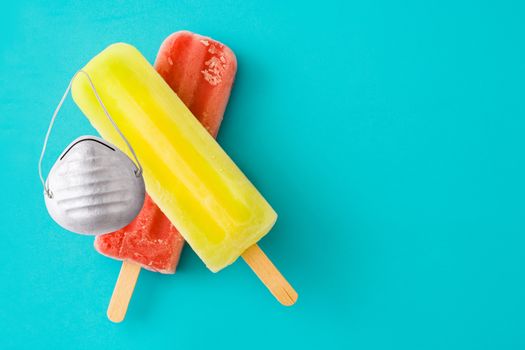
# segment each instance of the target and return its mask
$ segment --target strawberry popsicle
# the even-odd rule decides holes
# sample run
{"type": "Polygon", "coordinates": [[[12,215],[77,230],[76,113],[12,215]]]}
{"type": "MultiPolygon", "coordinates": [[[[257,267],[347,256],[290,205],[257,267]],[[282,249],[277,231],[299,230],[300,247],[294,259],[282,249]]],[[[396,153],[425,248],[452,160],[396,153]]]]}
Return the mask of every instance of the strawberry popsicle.
{"type": "MultiPolygon", "coordinates": [[[[159,50],[155,64],[156,70],[208,131],[215,137],[220,126],[234,80],[237,65],[235,55],[228,47],[214,40],[186,31],[180,31],[169,36],[164,42],[159,50]]],[[[97,236],[94,244],[97,251],[111,258],[133,262],[149,270],[167,274],[173,274],[178,263],[184,240],[178,231],[147,194],[141,213],[128,226],[115,232],[97,236]]]]}

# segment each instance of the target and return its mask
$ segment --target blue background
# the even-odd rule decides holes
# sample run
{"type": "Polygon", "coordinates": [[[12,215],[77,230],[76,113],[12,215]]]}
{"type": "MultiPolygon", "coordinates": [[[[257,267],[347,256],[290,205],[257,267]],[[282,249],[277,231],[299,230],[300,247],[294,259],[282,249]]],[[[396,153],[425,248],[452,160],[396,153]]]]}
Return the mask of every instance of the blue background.
{"type": "MultiPolygon", "coordinates": [[[[111,6],[104,1],[1,4],[0,75],[0,150],[2,179],[0,266],[0,348],[230,349],[247,348],[448,349],[523,349],[525,345],[525,218],[525,139],[525,9],[521,1],[370,1],[355,5],[341,2],[225,1],[190,1],[120,2],[111,6]],[[292,309],[280,306],[241,260],[216,275],[208,271],[189,247],[184,250],[177,275],[168,276],[142,272],[124,324],[111,324],[104,314],[121,264],[94,252],[91,238],[67,233],[48,217],[37,175],[37,161],[50,116],[73,73],[111,42],[123,41],[136,45],[151,62],[165,36],[185,28],[223,41],[236,52],[240,69],[218,141],[260,189],[281,216],[274,230],[259,243],[301,294],[298,302],[292,309]]],[[[94,131],[69,98],[59,118],[48,153],[46,169],[73,138],[94,131]]]]}

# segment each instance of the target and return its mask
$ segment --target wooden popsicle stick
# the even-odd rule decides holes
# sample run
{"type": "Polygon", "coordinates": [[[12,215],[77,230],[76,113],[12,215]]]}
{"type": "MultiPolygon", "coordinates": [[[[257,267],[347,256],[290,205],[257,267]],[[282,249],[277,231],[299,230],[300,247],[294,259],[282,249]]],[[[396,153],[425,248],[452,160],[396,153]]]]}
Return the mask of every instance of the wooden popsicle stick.
{"type": "Polygon", "coordinates": [[[273,264],[258,245],[254,244],[243,253],[242,256],[245,261],[274,296],[280,303],[286,306],[290,306],[294,304],[298,298],[298,294],[273,264]]]}
{"type": "Polygon", "coordinates": [[[108,318],[113,322],[118,323],[122,321],[125,317],[128,306],[131,298],[141,269],[140,265],[127,261],[123,261],[122,265],[114,290],[108,307],[107,314],[108,318]]]}

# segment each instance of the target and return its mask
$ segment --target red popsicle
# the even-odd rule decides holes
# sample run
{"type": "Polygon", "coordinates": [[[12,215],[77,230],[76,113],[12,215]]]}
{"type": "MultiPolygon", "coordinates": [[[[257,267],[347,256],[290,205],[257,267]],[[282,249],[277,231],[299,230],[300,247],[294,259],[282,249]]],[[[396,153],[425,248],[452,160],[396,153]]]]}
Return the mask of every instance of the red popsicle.
{"type": "Polygon", "coordinates": [[[177,230],[160,210],[150,197],[146,194],[144,205],[138,216],[128,225],[124,228],[112,233],[102,235],[95,237],[95,247],[98,252],[112,258],[123,260],[131,261],[149,270],[167,274],[174,274],[177,266],[182,248],[184,244],[184,240],[177,230]]]}
{"type": "Polygon", "coordinates": [[[154,67],[191,111],[215,138],[216,137],[229,98],[237,67],[236,57],[228,47],[212,39],[185,31],[181,31],[173,34],[165,40],[160,49],[154,67]]]}
{"type": "MultiPolygon", "coordinates": [[[[236,57],[228,47],[212,39],[186,31],[180,31],[169,36],[160,47],[154,67],[178,96],[213,136],[217,135],[230,94],[237,67],[236,57]]],[[[122,298],[127,300],[119,315],[113,319],[108,310],[108,316],[117,322],[119,317],[123,318],[137,277],[141,267],[154,271],[169,274],[175,273],[184,241],[179,233],[147,194],[144,206],[137,218],[124,228],[115,232],[97,236],[94,244],[97,251],[106,256],[124,261],[120,276],[112,298],[112,303],[119,298],[117,290],[128,289],[122,298]],[[128,281],[127,286],[119,286],[119,282],[128,281]]],[[[120,300],[117,306],[122,307],[120,300]]]]}

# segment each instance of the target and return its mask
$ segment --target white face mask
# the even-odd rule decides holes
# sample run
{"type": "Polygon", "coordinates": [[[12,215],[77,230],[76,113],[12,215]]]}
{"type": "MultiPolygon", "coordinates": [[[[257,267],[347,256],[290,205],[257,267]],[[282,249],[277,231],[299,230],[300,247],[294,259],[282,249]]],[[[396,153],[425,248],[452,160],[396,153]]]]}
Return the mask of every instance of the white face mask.
{"type": "Polygon", "coordinates": [[[145,187],[140,164],[131,146],[115,124],[101,100],[89,76],[83,71],[79,71],[87,76],[96,97],[108,118],[127,144],[137,163],[133,163],[130,158],[117,148],[108,142],[100,138],[92,136],[83,136],[72,142],[62,153],[51,169],[46,181],[43,180],[41,165],[50,132],[57,114],[71,87],[70,83],[52,118],[45,140],[39,164],[39,174],[44,187],[44,195],[46,206],[51,217],[61,226],[66,229],[77,233],[94,235],[112,232],[126,226],[135,218],[142,208],[145,196],[145,187]]]}

